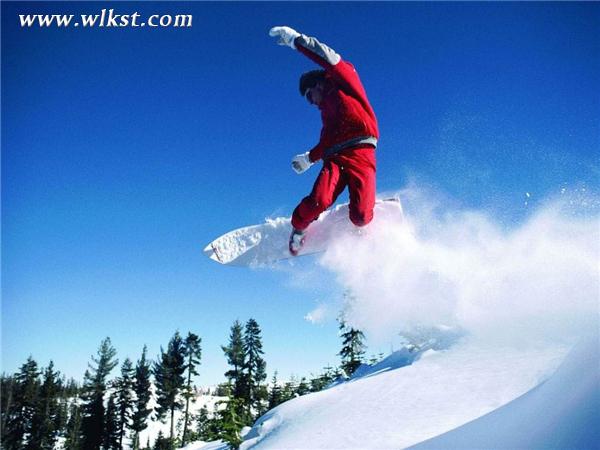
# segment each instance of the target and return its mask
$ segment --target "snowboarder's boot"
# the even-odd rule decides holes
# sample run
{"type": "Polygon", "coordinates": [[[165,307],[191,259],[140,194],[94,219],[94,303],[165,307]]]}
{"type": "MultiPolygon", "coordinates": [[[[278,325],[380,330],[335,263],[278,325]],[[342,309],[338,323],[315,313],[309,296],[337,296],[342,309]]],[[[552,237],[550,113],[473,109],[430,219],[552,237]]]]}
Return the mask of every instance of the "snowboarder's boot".
{"type": "Polygon", "coordinates": [[[305,238],[305,232],[300,230],[293,229],[293,230],[290,236],[289,243],[289,250],[292,255],[297,256],[300,250],[304,244],[305,238]]]}

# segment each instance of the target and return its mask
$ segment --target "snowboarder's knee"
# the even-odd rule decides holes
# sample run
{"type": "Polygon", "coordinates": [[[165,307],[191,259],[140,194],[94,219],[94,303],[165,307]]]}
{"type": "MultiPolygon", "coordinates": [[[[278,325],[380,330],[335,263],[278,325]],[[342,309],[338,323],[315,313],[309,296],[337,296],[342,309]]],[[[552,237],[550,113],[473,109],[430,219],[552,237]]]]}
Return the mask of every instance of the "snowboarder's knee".
{"type": "Polygon", "coordinates": [[[309,201],[311,202],[311,206],[314,211],[318,211],[320,213],[324,211],[329,207],[332,202],[330,196],[322,194],[320,195],[313,195],[309,196],[309,201]]]}

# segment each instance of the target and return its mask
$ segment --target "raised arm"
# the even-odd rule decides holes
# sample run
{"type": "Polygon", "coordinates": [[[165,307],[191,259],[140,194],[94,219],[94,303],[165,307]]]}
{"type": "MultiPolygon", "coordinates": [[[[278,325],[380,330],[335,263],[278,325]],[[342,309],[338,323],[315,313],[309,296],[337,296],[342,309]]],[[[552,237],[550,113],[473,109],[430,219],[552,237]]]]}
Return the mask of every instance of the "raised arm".
{"type": "Polygon", "coordinates": [[[294,45],[296,49],[317,64],[321,66],[326,70],[330,71],[341,61],[341,57],[332,49],[326,45],[320,42],[315,38],[300,34],[294,41],[294,45]]]}
{"type": "Polygon", "coordinates": [[[315,38],[302,34],[291,28],[286,26],[278,26],[272,28],[269,33],[272,37],[279,37],[278,44],[285,45],[297,50],[317,64],[324,68],[331,77],[339,86],[344,91],[358,100],[368,114],[375,118],[375,114],[369,102],[364,88],[354,67],[351,63],[344,61],[337,52],[319,41],[315,38]]]}

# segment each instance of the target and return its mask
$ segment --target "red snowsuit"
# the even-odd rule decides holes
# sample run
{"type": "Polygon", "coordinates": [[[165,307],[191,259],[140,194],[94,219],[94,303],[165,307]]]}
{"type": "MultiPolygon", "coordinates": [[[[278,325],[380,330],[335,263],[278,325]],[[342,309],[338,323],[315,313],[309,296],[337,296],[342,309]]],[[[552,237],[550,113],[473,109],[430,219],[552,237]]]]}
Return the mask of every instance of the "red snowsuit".
{"type": "Polygon", "coordinates": [[[303,230],[335,201],[344,189],[348,186],[350,199],[349,212],[350,220],[357,226],[364,226],[372,220],[376,189],[376,164],[375,149],[379,134],[376,116],[369,102],[364,88],[352,64],[343,60],[337,53],[314,38],[301,35],[295,39],[294,44],[299,51],[325,69],[325,88],[319,108],[321,112],[322,128],[319,143],[309,152],[309,159],[313,162],[323,159],[323,166],[310,194],[301,201],[294,211],[292,218],[292,226],[298,230],[303,230]]]}

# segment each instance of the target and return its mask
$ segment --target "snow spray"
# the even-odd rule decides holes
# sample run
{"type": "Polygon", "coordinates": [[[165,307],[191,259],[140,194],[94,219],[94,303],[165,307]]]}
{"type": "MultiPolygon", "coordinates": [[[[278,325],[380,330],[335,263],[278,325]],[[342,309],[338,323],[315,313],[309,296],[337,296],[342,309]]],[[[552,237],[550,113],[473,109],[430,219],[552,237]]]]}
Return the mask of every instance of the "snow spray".
{"type": "Polygon", "coordinates": [[[574,339],[582,327],[598,323],[600,240],[599,202],[591,196],[565,193],[540,205],[524,222],[507,229],[484,212],[457,210],[432,201],[436,196],[411,188],[399,193],[406,214],[402,221],[373,221],[366,234],[344,236],[337,240],[320,259],[320,264],[334,274],[341,291],[351,293],[344,307],[346,322],[364,331],[371,342],[382,344],[400,333],[419,327],[451,327],[501,343],[544,342],[574,339]]]}

